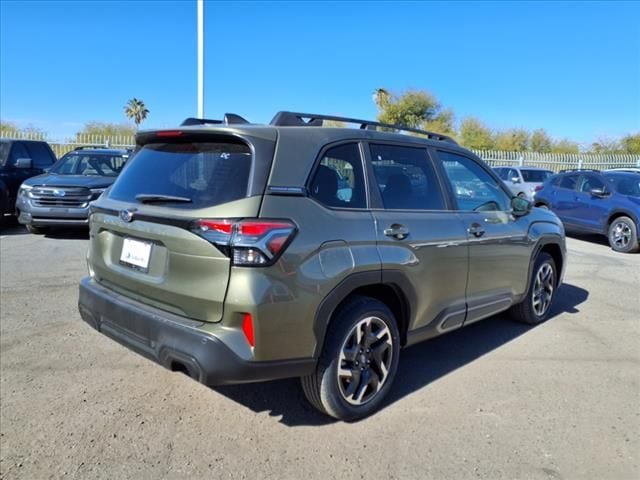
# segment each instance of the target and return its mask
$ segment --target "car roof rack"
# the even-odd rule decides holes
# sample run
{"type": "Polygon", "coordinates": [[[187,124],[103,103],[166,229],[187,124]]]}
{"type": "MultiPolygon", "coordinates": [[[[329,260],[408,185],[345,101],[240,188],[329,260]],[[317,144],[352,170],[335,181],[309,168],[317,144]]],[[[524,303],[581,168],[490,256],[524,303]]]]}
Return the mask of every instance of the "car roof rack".
{"type": "Polygon", "coordinates": [[[302,126],[319,127],[323,126],[323,121],[325,120],[355,124],[360,124],[360,129],[367,130],[377,130],[377,128],[384,128],[421,134],[426,136],[430,139],[449,142],[454,144],[458,144],[451,137],[433,132],[419,129],[384,123],[352,118],[328,115],[283,111],[279,111],[269,124],[275,126],[302,126]]]}
{"type": "Polygon", "coordinates": [[[79,146],[74,148],[73,151],[76,151],[88,149],[104,149],[109,148],[104,145],[85,145],[79,146]]]}
{"type": "Polygon", "coordinates": [[[596,172],[600,172],[600,170],[599,169],[583,168],[570,168],[568,169],[563,169],[558,172],[561,173],[574,172],[587,171],[596,172]]]}
{"type": "Polygon", "coordinates": [[[221,120],[200,118],[190,117],[184,120],[181,124],[181,126],[204,125],[219,124],[229,125],[236,124],[249,124],[250,122],[244,118],[239,115],[231,113],[225,113],[224,118],[221,120]]]}

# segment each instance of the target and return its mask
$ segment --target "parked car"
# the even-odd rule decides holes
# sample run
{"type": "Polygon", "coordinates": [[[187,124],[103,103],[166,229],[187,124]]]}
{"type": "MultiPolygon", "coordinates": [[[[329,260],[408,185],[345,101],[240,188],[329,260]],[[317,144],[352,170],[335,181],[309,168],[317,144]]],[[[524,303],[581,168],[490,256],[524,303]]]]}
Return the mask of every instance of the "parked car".
{"type": "Polygon", "coordinates": [[[640,173],[640,168],[630,167],[618,167],[620,168],[615,168],[604,170],[606,172],[623,172],[636,173],[640,173]]]}
{"type": "Polygon", "coordinates": [[[0,223],[6,214],[12,215],[15,211],[15,204],[18,190],[23,181],[29,178],[43,173],[56,161],[56,157],[48,143],[41,141],[6,139],[2,138],[0,142],[0,223]]]}
{"type": "Polygon", "coordinates": [[[138,132],[138,151],[110,189],[92,204],[90,221],[89,276],[80,283],[79,309],[83,319],[95,329],[171,370],[183,372],[207,386],[301,376],[305,397],[320,411],[342,420],[357,420],[379,409],[395,378],[401,348],[456,329],[509,309],[516,319],[534,325],[547,319],[565,268],[565,243],[563,225],[552,212],[533,208],[529,201],[514,196],[482,160],[444,135],[421,131],[427,138],[375,130],[401,127],[365,121],[311,114],[279,112],[269,125],[251,125],[236,115],[227,114],[225,122],[190,119],[177,129],[138,132]],[[323,119],[361,124],[359,129],[321,127],[323,119]],[[473,184],[474,196],[456,194],[455,183],[460,180],[473,184]]]}
{"type": "Polygon", "coordinates": [[[554,175],[554,172],[546,169],[531,167],[496,167],[494,170],[510,189],[516,195],[529,200],[533,200],[536,189],[540,187],[545,180],[554,175]]]}
{"type": "Polygon", "coordinates": [[[568,230],[606,235],[613,250],[626,253],[639,251],[638,239],[640,232],[640,173],[619,171],[571,170],[564,171],[544,183],[542,189],[537,192],[534,201],[536,206],[548,208],[555,212],[568,230]]]}
{"type": "Polygon", "coordinates": [[[80,147],[64,155],[47,173],[26,180],[20,187],[16,204],[18,219],[32,234],[43,234],[51,227],[70,226],[88,226],[89,203],[98,198],[114,181],[130,155],[130,151],[92,147],[80,147]]]}

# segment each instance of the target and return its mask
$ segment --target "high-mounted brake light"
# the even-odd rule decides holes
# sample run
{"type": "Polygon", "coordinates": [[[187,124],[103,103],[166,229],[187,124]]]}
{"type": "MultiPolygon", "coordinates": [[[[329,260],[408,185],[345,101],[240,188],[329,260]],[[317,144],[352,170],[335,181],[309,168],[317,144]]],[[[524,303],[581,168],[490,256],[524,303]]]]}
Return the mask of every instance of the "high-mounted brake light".
{"type": "Polygon", "coordinates": [[[296,226],[288,220],[277,220],[249,219],[241,220],[219,219],[201,219],[196,222],[195,232],[215,245],[226,255],[230,257],[234,265],[245,266],[267,266],[273,264],[284,251],[296,233],[296,226]]]}
{"type": "Polygon", "coordinates": [[[159,137],[176,137],[180,136],[184,133],[183,132],[179,130],[166,130],[164,131],[160,131],[156,132],[156,136],[159,137]]]}

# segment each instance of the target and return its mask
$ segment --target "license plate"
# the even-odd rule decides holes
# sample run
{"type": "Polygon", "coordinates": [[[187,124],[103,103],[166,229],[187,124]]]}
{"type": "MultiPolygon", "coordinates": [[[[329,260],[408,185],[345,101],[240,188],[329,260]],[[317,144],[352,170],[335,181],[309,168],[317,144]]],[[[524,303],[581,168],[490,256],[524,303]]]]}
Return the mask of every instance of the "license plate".
{"type": "Polygon", "coordinates": [[[120,261],[131,266],[133,266],[146,271],[148,267],[152,245],[151,243],[136,240],[129,238],[125,238],[123,241],[121,256],[120,261]]]}

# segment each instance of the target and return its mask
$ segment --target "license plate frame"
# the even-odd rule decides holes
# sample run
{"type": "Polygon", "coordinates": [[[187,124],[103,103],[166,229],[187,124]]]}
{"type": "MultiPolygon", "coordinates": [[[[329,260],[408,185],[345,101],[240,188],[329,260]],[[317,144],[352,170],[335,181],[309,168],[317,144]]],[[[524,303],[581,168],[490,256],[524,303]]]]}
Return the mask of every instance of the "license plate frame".
{"type": "Polygon", "coordinates": [[[147,274],[149,266],[152,250],[153,244],[154,243],[128,237],[123,238],[123,239],[120,257],[120,263],[128,267],[147,274]]]}

